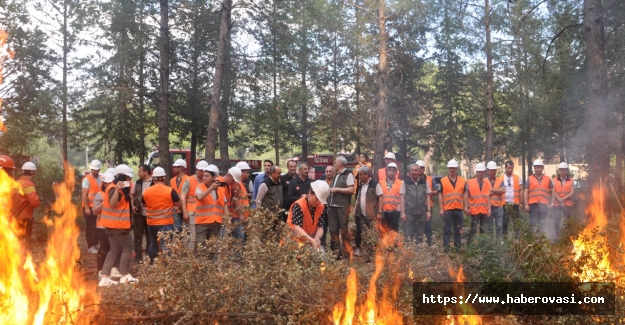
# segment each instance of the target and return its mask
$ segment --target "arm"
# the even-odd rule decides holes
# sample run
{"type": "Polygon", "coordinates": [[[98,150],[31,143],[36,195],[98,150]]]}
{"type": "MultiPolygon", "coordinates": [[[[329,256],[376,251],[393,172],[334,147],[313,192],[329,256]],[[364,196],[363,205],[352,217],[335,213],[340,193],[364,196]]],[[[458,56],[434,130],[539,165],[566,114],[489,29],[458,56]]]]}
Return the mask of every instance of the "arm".
{"type": "Polygon", "coordinates": [[[377,217],[378,219],[382,219],[383,217],[383,196],[381,195],[379,196],[378,197],[378,206],[377,217]]]}
{"type": "Polygon", "coordinates": [[[352,185],[345,188],[331,188],[330,191],[331,193],[348,194],[352,194],[354,186],[352,185]]]}
{"type": "Polygon", "coordinates": [[[40,206],[40,201],[34,185],[31,185],[23,189],[24,194],[27,199],[29,204],[31,208],[36,208],[40,206]]]}
{"type": "Polygon", "coordinates": [[[123,182],[118,182],[113,190],[113,194],[109,196],[109,203],[111,207],[111,208],[116,209],[121,198],[121,190],[123,187],[123,182]]]}
{"type": "Polygon", "coordinates": [[[529,188],[525,188],[523,192],[523,200],[525,208],[526,211],[529,212],[529,208],[528,197],[529,188]]]}
{"type": "Polygon", "coordinates": [[[259,186],[257,195],[256,200],[257,207],[258,205],[259,207],[262,203],[262,199],[263,201],[264,197],[268,190],[267,185],[264,183],[259,186]]]}
{"type": "Polygon", "coordinates": [[[438,193],[439,203],[439,214],[442,218],[444,216],[444,212],[442,202],[443,202],[442,197],[442,192],[440,192],[438,193]]]}
{"type": "Polygon", "coordinates": [[[501,188],[495,189],[496,188],[491,188],[490,190],[490,194],[492,195],[496,195],[505,194],[505,188],[501,188]]]}
{"type": "Polygon", "coordinates": [[[491,198],[490,196],[487,198],[488,202],[488,208],[487,217],[490,217],[491,215],[491,198]]]}
{"type": "MultiPolygon", "coordinates": [[[[185,222],[189,222],[189,220],[188,211],[186,207],[187,203],[187,196],[190,190],[190,183],[188,178],[183,184],[180,196],[183,219],[185,222]]],[[[190,176],[193,177],[195,176],[190,176]]]]}
{"type": "Polygon", "coordinates": [[[219,186],[215,183],[213,183],[207,190],[200,193],[196,195],[197,200],[202,200],[208,196],[212,191],[217,189],[218,187],[219,186]]]}
{"type": "Polygon", "coordinates": [[[88,190],[90,189],[82,187],[82,193],[83,194],[81,194],[83,206],[84,206],[84,211],[85,215],[87,215],[89,214],[88,197],[88,190]]]}
{"type": "Polygon", "coordinates": [[[171,193],[172,200],[175,207],[180,207],[181,205],[181,201],[179,196],[176,191],[172,188],[171,193]]]}
{"type": "Polygon", "coordinates": [[[430,221],[431,219],[431,209],[432,209],[431,205],[431,201],[428,197],[426,200],[426,217],[427,221],[430,221]]]}
{"type": "Polygon", "coordinates": [[[470,214],[469,197],[470,196],[468,191],[464,191],[464,202],[465,212],[466,214],[470,214]]]}
{"type": "MultiPolygon", "coordinates": [[[[569,194],[562,198],[562,202],[563,201],[570,199],[574,194],[574,186],[571,187],[571,192],[569,194]]],[[[553,191],[554,193],[556,192],[554,191],[553,191]]]]}
{"type": "MultiPolygon", "coordinates": [[[[401,220],[406,221],[405,206],[405,194],[401,194],[400,197],[400,216],[401,220]]],[[[428,201],[429,203],[429,200],[425,200],[428,201]]]]}

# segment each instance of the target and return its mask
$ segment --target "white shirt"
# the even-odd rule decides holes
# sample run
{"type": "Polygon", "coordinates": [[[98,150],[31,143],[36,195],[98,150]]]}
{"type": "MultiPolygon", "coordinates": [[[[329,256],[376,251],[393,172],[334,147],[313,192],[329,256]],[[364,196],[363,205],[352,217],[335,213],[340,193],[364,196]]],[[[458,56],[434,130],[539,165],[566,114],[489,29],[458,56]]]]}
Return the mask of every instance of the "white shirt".
{"type": "MultiPolygon", "coordinates": [[[[361,184],[360,197],[360,198],[359,202],[362,216],[366,217],[366,192],[368,188],[370,181],[369,182],[365,184],[361,184]]],[[[376,196],[380,196],[383,195],[383,191],[381,186],[379,182],[376,187],[376,196]]]]}
{"type": "MultiPolygon", "coordinates": [[[[505,193],[505,199],[506,203],[514,203],[514,173],[511,178],[510,176],[509,178],[505,173],[503,174],[504,178],[503,182],[505,187],[506,192],[505,193]]],[[[521,178],[519,176],[519,187],[522,188],[523,186],[523,182],[521,178]]]]}

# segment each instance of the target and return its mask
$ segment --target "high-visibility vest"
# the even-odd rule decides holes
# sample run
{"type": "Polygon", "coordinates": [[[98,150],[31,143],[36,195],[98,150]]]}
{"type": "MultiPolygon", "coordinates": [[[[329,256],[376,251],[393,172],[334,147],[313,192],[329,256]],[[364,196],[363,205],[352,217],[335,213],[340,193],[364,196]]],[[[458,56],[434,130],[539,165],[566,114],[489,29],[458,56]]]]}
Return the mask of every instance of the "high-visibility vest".
{"type": "MultiPolygon", "coordinates": [[[[225,211],[224,207],[225,207],[224,195],[223,191],[217,190],[217,198],[215,201],[210,193],[205,198],[201,200],[197,200],[197,204],[195,209],[196,225],[200,224],[223,223],[223,216],[225,211]]],[[[197,185],[199,189],[203,192],[209,188],[203,183],[197,185]]]]}
{"type": "Polygon", "coordinates": [[[442,205],[443,210],[462,209],[464,208],[464,192],[466,181],[463,177],[459,176],[456,177],[456,186],[454,187],[451,182],[448,176],[441,179],[442,189],[442,202],[438,202],[442,205]]]}
{"type": "MultiPolygon", "coordinates": [[[[96,222],[96,227],[103,227],[101,220],[101,214],[97,217],[96,222]]],[[[102,198],[104,199],[106,196],[104,191],[100,191],[102,198]]]]}
{"type": "Polygon", "coordinates": [[[147,224],[153,226],[169,225],[174,224],[174,203],[171,196],[172,194],[172,188],[162,184],[156,184],[147,188],[143,194],[143,199],[146,204],[146,210],[147,224]]]}
{"type": "Polygon", "coordinates": [[[229,210],[231,213],[233,218],[238,218],[242,217],[245,218],[249,217],[249,206],[250,206],[248,197],[247,196],[247,191],[243,183],[239,181],[240,189],[241,189],[240,194],[238,198],[238,205],[236,209],[232,208],[234,209],[229,210]]]}
{"type": "Polygon", "coordinates": [[[186,197],[186,204],[187,212],[195,212],[196,210],[196,190],[199,183],[202,183],[197,180],[197,173],[196,176],[192,176],[188,177],[189,187],[189,191],[186,197]]]}
{"type": "MultiPolygon", "coordinates": [[[[491,197],[491,206],[498,207],[503,207],[505,203],[505,192],[502,194],[493,194],[491,197]]],[[[503,176],[500,176],[495,178],[494,184],[490,182],[490,179],[485,178],[486,181],[487,179],[490,186],[491,184],[491,188],[496,189],[500,189],[503,181],[503,176]]]]}
{"type": "Polygon", "coordinates": [[[101,222],[101,226],[104,226],[105,228],[122,229],[131,229],[130,212],[130,202],[126,200],[125,196],[120,192],[121,199],[118,203],[115,209],[112,208],[109,201],[109,192],[117,186],[112,183],[106,188],[106,193],[104,194],[102,211],[100,216],[101,222]]]}
{"type": "MultiPolygon", "coordinates": [[[[573,187],[573,181],[569,176],[565,181],[563,186],[561,181],[558,177],[554,182],[554,189],[556,193],[557,197],[562,198],[568,195],[572,191],[573,187]]],[[[570,198],[563,202],[563,205],[567,207],[573,207],[573,200],[570,198]]],[[[553,201],[554,206],[559,206],[562,204],[556,200],[553,201]]]]}
{"type": "Polygon", "coordinates": [[[550,189],[549,187],[550,183],[550,178],[544,175],[540,183],[538,180],[533,174],[528,177],[529,181],[528,204],[540,203],[547,204],[549,203],[550,189]]]}
{"type": "MultiPolygon", "coordinates": [[[[314,237],[317,230],[317,226],[320,219],[323,213],[324,209],[324,205],[320,203],[315,207],[314,219],[311,214],[309,209],[307,197],[303,197],[292,203],[294,204],[298,203],[303,213],[303,224],[302,228],[309,236],[314,237]]],[[[292,219],[292,209],[293,205],[292,204],[288,214],[287,223],[290,227],[290,228],[295,229],[292,219]]],[[[298,240],[303,241],[303,237],[298,240]]]]}
{"type": "Polygon", "coordinates": [[[386,180],[379,181],[382,188],[383,194],[383,211],[395,211],[400,206],[401,202],[400,190],[403,183],[403,180],[396,179],[389,192],[386,180]]]}
{"type": "MultiPolygon", "coordinates": [[[[426,179],[429,184],[430,191],[433,191],[433,180],[432,176],[426,176],[426,179]]],[[[434,203],[433,197],[431,195],[430,197],[430,207],[433,207],[434,203]]]]}
{"type": "Polygon", "coordinates": [[[517,205],[520,203],[521,197],[521,187],[519,183],[519,176],[518,176],[515,174],[513,174],[513,179],[514,185],[513,183],[514,189],[514,204],[517,205]]]}
{"type": "MultiPolygon", "coordinates": [[[[84,178],[86,178],[89,182],[90,186],[87,193],[88,199],[88,206],[89,208],[93,207],[93,202],[96,194],[101,191],[97,181],[91,174],[87,174],[84,178]]],[[[84,203],[83,201],[82,206],[84,209],[84,203]]]]}
{"type": "Polygon", "coordinates": [[[177,177],[173,177],[170,181],[170,185],[176,192],[176,193],[180,195],[181,193],[182,188],[185,182],[185,181],[190,177],[185,174],[184,174],[180,182],[180,184],[178,187],[176,184],[177,177]]]}
{"type": "Polygon", "coordinates": [[[468,180],[469,200],[468,198],[469,204],[470,214],[474,215],[481,214],[487,214],[489,206],[488,204],[489,192],[491,188],[490,182],[484,177],[481,191],[479,185],[477,178],[473,178],[468,180]]]}

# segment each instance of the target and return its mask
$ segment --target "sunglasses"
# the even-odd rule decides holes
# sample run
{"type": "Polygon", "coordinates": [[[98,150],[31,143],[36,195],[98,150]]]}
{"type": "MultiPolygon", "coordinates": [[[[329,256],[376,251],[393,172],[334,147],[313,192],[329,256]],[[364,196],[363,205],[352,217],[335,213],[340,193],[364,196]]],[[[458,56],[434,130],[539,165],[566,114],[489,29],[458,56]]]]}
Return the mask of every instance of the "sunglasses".
{"type": "Polygon", "coordinates": [[[506,181],[508,182],[508,186],[511,186],[511,180],[509,179],[506,181]]]}

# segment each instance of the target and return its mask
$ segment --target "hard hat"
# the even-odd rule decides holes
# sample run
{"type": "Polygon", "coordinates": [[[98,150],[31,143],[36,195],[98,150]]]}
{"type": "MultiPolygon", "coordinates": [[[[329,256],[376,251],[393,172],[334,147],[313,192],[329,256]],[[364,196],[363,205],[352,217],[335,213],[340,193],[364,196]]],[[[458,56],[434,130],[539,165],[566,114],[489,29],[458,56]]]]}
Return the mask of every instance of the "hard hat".
{"type": "Polygon", "coordinates": [[[208,167],[208,163],[204,160],[199,161],[196,165],[196,169],[199,170],[204,170],[208,167]]]}
{"type": "Polygon", "coordinates": [[[27,163],[24,163],[21,169],[23,170],[32,171],[36,171],[37,169],[36,165],[34,163],[30,162],[25,162],[27,163]]]}
{"type": "Polygon", "coordinates": [[[396,158],[394,153],[388,152],[390,153],[388,153],[383,157],[386,159],[390,159],[395,160],[396,158]]]}
{"type": "Polygon", "coordinates": [[[236,167],[233,167],[228,170],[228,174],[230,174],[237,183],[241,181],[241,173],[242,175],[241,169],[235,166],[236,167]]]}
{"type": "Polygon", "coordinates": [[[544,164],[542,160],[543,159],[537,159],[533,162],[533,166],[544,166],[544,164]]]}
{"type": "Polygon", "coordinates": [[[396,163],[389,163],[387,166],[387,168],[396,168],[396,169],[398,168],[396,163]]]}
{"type": "Polygon", "coordinates": [[[490,170],[494,170],[498,169],[497,163],[493,161],[491,161],[487,163],[486,168],[490,170]]]}
{"type": "Polygon", "coordinates": [[[423,160],[419,160],[415,163],[420,167],[425,167],[425,162],[423,160]]]}
{"type": "Polygon", "coordinates": [[[448,168],[458,168],[459,166],[458,162],[454,159],[452,159],[448,162],[447,167],[448,168]]]}
{"type": "Polygon", "coordinates": [[[330,188],[326,181],[320,180],[318,180],[311,183],[311,188],[315,194],[318,200],[323,204],[327,204],[327,196],[328,198],[330,192],[330,188]]]}
{"type": "Polygon", "coordinates": [[[132,173],[130,171],[129,173],[130,167],[124,164],[119,164],[121,165],[116,166],[114,170],[115,175],[123,174],[124,175],[132,177],[132,173]]]}
{"type": "Polygon", "coordinates": [[[114,181],[115,175],[112,173],[108,171],[106,171],[106,172],[102,174],[101,179],[102,182],[106,183],[110,183],[114,181]]]}
{"type": "Polygon", "coordinates": [[[132,178],[134,175],[132,168],[131,168],[128,166],[126,166],[126,171],[125,175],[132,178]]]}
{"type": "Polygon", "coordinates": [[[110,173],[114,175],[116,175],[115,172],[115,168],[109,168],[104,172],[106,173],[110,173]]]}
{"type": "Polygon", "coordinates": [[[204,171],[210,172],[216,174],[214,175],[219,175],[219,169],[216,165],[212,164],[210,164],[204,168],[204,171]]]}
{"type": "Polygon", "coordinates": [[[185,160],[181,159],[177,159],[172,166],[173,167],[184,167],[185,169],[187,168],[187,164],[185,160]]]}
{"type": "Polygon", "coordinates": [[[247,162],[243,161],[241,161],[237,163],[236,166],[237,167],[242,171],[245,170],[251,170],[251,169],[247,162]]]}
{"type": "Polygon", "coordinates": [[[100,170],[101,168],[102,163],[99,160],[95,159],[97,160],[92,160],[89,167],[90,167],[91,170],[100,170]]]}
{"type": "Polygon", "coordinates": [[[0,155],[0,168],[5,169],[13,169],[15,168],[14,161],[9,156],[5,155],[0,155]]]}
{"type": "Polygon", "coordinates": [[[475,168],[475,171],[478,172],[482,172],[486,171],[486,166],[482,163],[478,163],[475,168]]]}
{"type": "Polygon", "coordinates": [[[161,167],[156,167],[153,172],[152,175],[154,177],[166,177],[166,173],[164,169],[161,167]]]}
{"type": "Polygon", "coordinates": [[[567,163],[565,162],[561,162],[558,166],[559,169],[568,169],[569,167],[567,163]]]}

